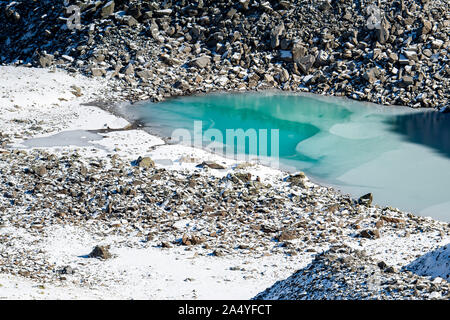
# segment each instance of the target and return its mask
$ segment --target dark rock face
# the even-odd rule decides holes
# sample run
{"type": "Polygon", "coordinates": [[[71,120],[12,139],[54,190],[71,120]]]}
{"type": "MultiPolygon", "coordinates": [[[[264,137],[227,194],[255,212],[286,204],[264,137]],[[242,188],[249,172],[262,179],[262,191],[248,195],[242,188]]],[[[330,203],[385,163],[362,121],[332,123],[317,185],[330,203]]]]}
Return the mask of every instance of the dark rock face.
{"type": "Polygon", "coordinates": [[[92,258],[97,258],[106,259],[111,258],[111,255],[108,249],[108,247],[102,246],[96,246],[88,256],[92,258]]]}
{"type": "Polygon", "coordinates": [[[367,206],[371,206],[373,200],[373,196],[372,193],[369,193],[362,196],[358,199],[358,203],[367,206]]]}
{"type": "Polygon", "coordinates": [[[350,1],[275,0],[257,1],[204,0],[200,1],[94,1],[81,0],[68,2],[80,8],[80,29],[67,28],[66,22],[74,17],[67,11],[63,1],[0,1],[0,63],[45,67],[56,66],[91,76],[102,77],[111,73],[117,81],[119,99],[139,100],[148,99],[158,101],[174,95],[221,90],[248,90],[274,88],[342,96],[384,104],[395,104],[416,107],[441,107],[448,106],[450,70],[448,66],[449,31],[448,20],[441,18],[449,15],[449,8],[445,0],[425,1],[403,0],[381,1],[381,7],[368,12],[366,7],[350,1]]]}
{"type": "Polygon", "coordinates": [[[363,238],[370,239],[376,239],[380,238],[380,235],[378,230],[376,229],[372,230],[364,230],[360,232],[359,236],[363,238]]]}

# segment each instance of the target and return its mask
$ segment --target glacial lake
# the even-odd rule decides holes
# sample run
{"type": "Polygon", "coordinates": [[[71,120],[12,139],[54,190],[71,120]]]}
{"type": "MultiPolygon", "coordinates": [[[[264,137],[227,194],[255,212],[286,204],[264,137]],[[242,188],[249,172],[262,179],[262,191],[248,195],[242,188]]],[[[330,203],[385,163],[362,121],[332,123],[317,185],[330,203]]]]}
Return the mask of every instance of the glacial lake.
{"type": "MultiPolygon", "coordinates": [[[[304,172],[314,181],[335,188],[356,197],[372,191],[375,204],[392,206],[423,216],[428,216],[445,221],[450,221],[450,115],[430,110],[422,110],[393,106],[382,106],[345,99],[310,95],[300,95],[263,92],[265,93],[220,94],[175,98],[159,103],[141,103],[121,110],[141,122],[153,132],[169,138],[176,129],[185,129],[194,135],[195,121],[201,121],[202,130],[215,129],[223,135],[225,146],[231,142],[226,140],[226,130],[267,130],[267,153],[270,157],[271,147],[270,129],[279,129],[279,164],[281,169],[304,172]]],[[[234,152],[254,154],[249,146],[239,147],[234,152]]],[[[212,142],[210,138],[203,142],[204,147],[212,142]]]]}

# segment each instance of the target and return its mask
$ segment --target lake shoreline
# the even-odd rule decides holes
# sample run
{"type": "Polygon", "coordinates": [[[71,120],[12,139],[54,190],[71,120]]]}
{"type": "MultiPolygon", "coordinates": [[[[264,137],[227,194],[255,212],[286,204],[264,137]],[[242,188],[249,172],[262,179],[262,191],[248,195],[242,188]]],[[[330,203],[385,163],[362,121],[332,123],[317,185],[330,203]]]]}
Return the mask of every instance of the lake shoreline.
{"type": "MultiPolygon", "coordinates": [[[[414,175],[420,181],[435,181],[438,190],[445,190],[445,159],[433,154],[449,152],[444,139],[432,132],[445,132],[446,115],[431,109],[419,110],[401,106],[386,107],[370,103],[361,103],[345,98],[340,99],[311,94],[295,94],[288,92],[270,90],[257,93],[252,92],[203,94],[185,97],[176,97],[156,103],[145,101],[133,104],[124,104],[106,109],[131,122],[138,121],[141,128],[151,134],[160,137],[167,143],[173,144],[170,139],[172,132],[178,128],[189,129],[191,140],[186,144],[192,146],[192,125],[194,120],[213,125],[222,132],[224,138],[226,130],[265,128],[265,129],[290,128],[291,138],[284,136],[280,141],[284,146],[284,139],[291,141],[292,136],[297,137],[295,151],[293,145],[289,144],[289,149],[281,152],[289,152],[290,157],[281,157],[275,166],[283,171],[291,173],[300,170],[305,172],[311,180],[319,184],[334,187],[342,192],[351,193],[354,198],[370,192],[374,194],[375,203],[387,206],[394,206],[406,211],[429,215],[439,220],[448,221],[445,208],[426,209],[445,202],[446,198],[442,193],[430,193],[414,187],[409,177],[418,170],[414,175]],[[308,128],[299,129],[294,127],[298,124],[309,122],[321,133],[319,143],[326,143],[326,139],[332,138],[341,145],[319,154],[314,151],[315,137],[311,136],[302,138],[301,132],[308,132],[308,128]],[[296,150],[301,140],[302,147],[306,145],[307,159],[330,158],[323,160],[336,170],[325,177],[323,173],[328,171],[327,166],[320,168],[320,164],[307,162],[295,167],[296,160],[303,152],[296,150]],[[373,162],[372,168],[379,166],[378,174],[373,174],[374,170],[358,173],[365,176],[364,180],[360,179],[354,174],[350,180],[342,181],[349,171],[356,172],[360,167],[373,162]],[[344,161],[342,152],[353,145],[360,147],[362,140],[365,147],[359,151],[362,156],[356,156],[344,161]],[[415,124],[423,122],[423,137],[410,141],[416,132],[420,132],[420,127],[411,128],[412,124],[404,123],[401,128],[409,128],[407,132],[395,125],[396,121],[402,122],[411,120],[415,124]],[[417,168],[402,169],[408,167],[408,157],[395,152],[401,150],[415,156],[417,168]],[[427,170],[421,163],[433,161],[440,171],[427,170]],[[251,113],[252,125],[248,126],[246,117],[241,118],[239,109],[251,113]],[[278,125],[271,126],[270,113],[263,110],[273,110],[278,125]],[[305,100],[305,106],[300,105],[295,109],[297,98],[305,100]],[[381,136],[385,137],[375,145],[369,140],[381,136]],[[385,159],[389,158],[396,169],[389,169],[391,165],[388,160],[378,160],[382,162],[377,164],[378,158],[385,159]],[[236,108],[225,109],[225,104],[219,101],[227,101],[227,104],[236,108]],[[341,113],[344,118],[337,121],[334,117],[341,113]],[[392,192],[383,192],[386,187],[391,187],[392,192]],[[431,140],[435,141],[433,148],[429,150],[431,140]],[[376,179],[381,173],[385,179],[376,179]],[[413,199],[424,197],[422,202],[413,199]],[[410,181],[403,186],[400,181],[410,181]],[[436,121],[443,123],[436,128],[436,121]],[[319,167],[311,170],[310,165],[319,167]],[[257,121],[265,121],[263,126],[257,121]],[[259,109],[262,103],[266,107],[259,109]],[[199,109],[193,106],[198,103],[199,109]],[[320,118],[315,117],[316,112],[320,118]]],[[[221,149],[216,152],[224,157],[232,158],[221,149]]],[[[203,145],[195,147],[205,150],[208,145],[205,141],[203,145]]]]}
{"type": "MultiPolygon", "coordinates": [[[[380,282],[376,291],[359,288],[360,299],[370,298],[389,299],[401,296],[389,296],[388,291],[404,287],[401,298],[420,299],[448,299],[449,285],[446,280],[438,280],[445,275],[420,257],[438,251],[450,241],[448,224],[431,219],[412,215],[390,208],[367,207],[344,195],[311,182],[308,178],[289,174],[254,164],[239,163],[192,148],[167,144],[161,139],[139,130],[124,130],[130,123],[88,104],[110,89],[108,83],[77,76],[73,77],[60,70],[0,67],[3,87],[9,98],[2,101],[0,162],[2,178],[12,183],[4,185],[0,205],[3,212],[0,231],[1,291],[7,292],[8,298],[36,298],[149,299],[249,299],[299,270],[316,263],[315,257],[324,252],[331,254],[340,247],[346,248],[340,255],[353,256],[356,250],[372,257],[370,261],[364,258],[362,263],[373,265],[380,270],[380,282]],[[73,129],[98,130],[105,137],[97,143],[103,148],[60,146],[26,151],[14,149],[25,139],[31,139],[73,129]],[[87,257],[96,245],[105,246],[112,256],[87,257]],[[226,189],[231,202],[223,202],[218,195],[226,189]],[[175,190],[180,198],[166,197],[175,190]],[[242,208],[229,205],[240,202],[246,203],[242,208]],[[210,161],[202,168],[196,167],[205,160],[210,161]],[[154,195],[156,203],[148,200],[148,195],[154,195]],[[258,205],[254,197],[260,197],[263,202],[258,205]],[[19,267],[13,263],[18,260],[23,262],[19,267]],[[410,265],[414,273],[403,268],[410,265]],[[49,85],[55,92],[48,95],[49,85]],[[202,189],[205,195],[195,195],[202,189]],[[190,201],[186,191],[194,196],[190,201]],[[387,267],[377,267],[383,261],[387,267]]],[[[341,297],[356,298],[344,290],[341,297]]],[[[349,277],[365,276],[364,270],[349,277]]],[[[327,273],[318,273],[324,280],[327,273]]]]}

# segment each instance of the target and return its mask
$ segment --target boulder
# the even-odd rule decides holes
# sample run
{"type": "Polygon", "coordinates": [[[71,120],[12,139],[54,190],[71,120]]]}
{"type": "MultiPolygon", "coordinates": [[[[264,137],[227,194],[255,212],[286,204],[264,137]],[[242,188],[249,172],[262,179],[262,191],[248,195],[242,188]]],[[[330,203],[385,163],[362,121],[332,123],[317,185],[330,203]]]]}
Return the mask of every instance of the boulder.
{"type": "Polygon", "coordinates": [[[281,23],[272,30],[270,36],[270,40],[271,46],[274,50],[276,48],[280,45],[280,41],[279,37],[284,33],[285,29],[284,25],[285,24],[281,23]]]}
{"type": "Polygon", "coordinates": [[[378,230],[377,229],[371,230],[367,229],[360,232],[359,237],[365,238],[368,239],[376,239],[380,238],[380,235],[378,230]]]}
{"type": "Polygon", "coordinates": [[[211,161],[205,161],[200,164],[196,166],[202,168],[207,167],[213,169],[225,169],[225,167],[221,165],[211,161]]]}
{"type": "Polygon", "coordinates": [[[139,22],[132,16],[124,16],[123,19],[123,24],[125,24],[129,26],[130,27],[136,26],[139,22]]]}
{"type": "Polygon", "coordinates": [[[39,60],[39,65],[44,68],[53,65],[54,57],[53,55],[48,54],[44,53],[44,54],[40,56],[38,62],[39,60]]]}
{"type": "Polygon", "coordinates": [[[297,64],[300,69],[303,73],[307,74],[314,64],[316,59],[315,58],[313,55],[307,55],[303,57],[299,59],[298,58],[297,64]]]}
{"type": "Polygon", "coordinates": [[[281,242],[286,241],[293,240],[299,238],[299,236],[296,231],[290,230],[283,230],[278,237],[277,240],[281,242]]]}
{"type": "Polygon", "coordinates": [[[421,30],[421,34],[424,35],[429,34],[432,30],[432,26],[433,28],[432,23],[428,20],[423,20],[422,23],[423,25],[421,30]]]}
{"type": "Polygon", "coordinates": [[[115,6],[115,2],[113,1],[109,1],[102,7],[101,12],[101,16],[102,18],[106,18],[113,14],[114,12],[115,6]]]}
{"type": "Polygon", "coordinates": [[[373,199],[373,197],[372,193],[367,193],[359,198],[358,201],[359,204],[367,206],[371,206],[373,199]]]}
{"type": "Polygon", "coordinates": [[[126,75],[133,75],[135,73],[133,65],[131,63],[125,68],[124,73],[126,75]]]}
{"type": "Polygon", "coordinates": [[[144,168],[154,168],[155,166],[155,164],[153,160],[149,157],[139,157],[137,161],[136,161],[138,166],[144,168]]]}
{"type": "Polygon", "coordinates": [[[208,66],[211,62],[211,58],[208,56],[204,55],[204,56],[199,57],[191,61],[190,64],[192,66],[203,69],[204,68],[208,66]]]}
{"type": "Polygon", "coordinates": [[[99,246],[97,245],[91,252],[88,256],[91,258],[95,258],[106,259],[113,257],[112,256],[109,251],[109,247],[105,246],[99,246]]]}
{"type": "Polygon", "coordinates": [[[102,68],[91,68],[91,72],[94,77],[100,77],[106,74],[106,70],[102,68]]]}
{"type": "Polygon", "coordinates": [[[294,44],[292,50],[291,49],[292,55],[292,60],[297,63],[298,61],[306,55],[307,51],[307,49],[301,44],[297,42],[297,43],[294,44]]]}
{"type": "Polygon", "coordinates": [[[406,86],[412,85],[414,84],[414,80],[413,77],[409,76],[403,76],[402,79],[402,83],[406,86]]]}
{"type": "Polygon", "coordinates": [[[377,39],[380,44],[385,44],[389,38],[390,34],[389,29],[390,29],[390,25],[388,21],[385,19],[383,19],[380,25],[380,27],[381,28],[377,29],[377,39]]]}
{"type": "Polygon", "coordinates": [[[363,76],[365,80],[371,84],[372,84],[377,81],[379,76],[380,76],[380,72],[379,69],[374,67],[365,72],[365,73],[363,76]]]}

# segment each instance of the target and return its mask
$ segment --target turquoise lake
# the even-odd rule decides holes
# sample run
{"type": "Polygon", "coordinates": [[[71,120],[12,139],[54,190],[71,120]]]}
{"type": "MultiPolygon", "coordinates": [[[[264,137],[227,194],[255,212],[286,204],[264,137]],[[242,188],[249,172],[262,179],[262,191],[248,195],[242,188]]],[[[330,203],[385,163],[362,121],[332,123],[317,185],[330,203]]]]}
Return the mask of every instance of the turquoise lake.
{"type": "MultiPolygon", "coordinates": [[[[357,197],[368,192],[373,192],[375,204],[392,206],[424,216],[430,216],[447,222],[450,218],[450,115],[428,110],[415,110],[410,108],[381,106],[344,99],[309,95],[294,95],[264,92],[266,93],[221,94],[176,98],[159,103],[143,103],[127,108],[126,113],[141,122],[153,132],[168,137],[177,129],[194,130],[194,121],[202,121],[202,130],[216,129],[226,137],[226,129],[279,130],[279,158],[280,168],[290,171],[303,171],[314,181],[330,186],[357,197]]],[[[238,153],[250,153],[250,148],[246,147],[234,149],[238,153]]],[[[269,136],[267,144],[270,156],[271,144],[269,136]]]]}

